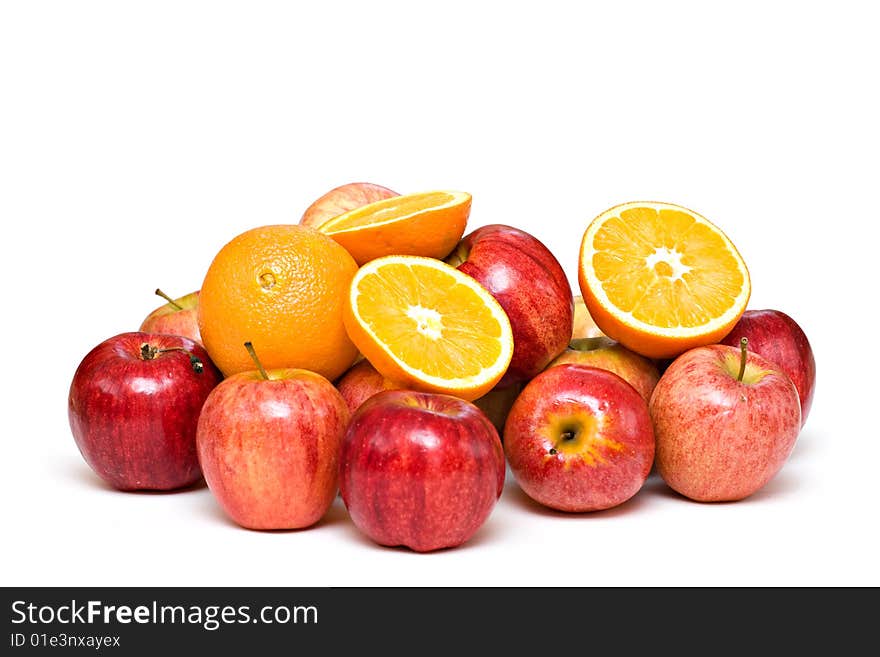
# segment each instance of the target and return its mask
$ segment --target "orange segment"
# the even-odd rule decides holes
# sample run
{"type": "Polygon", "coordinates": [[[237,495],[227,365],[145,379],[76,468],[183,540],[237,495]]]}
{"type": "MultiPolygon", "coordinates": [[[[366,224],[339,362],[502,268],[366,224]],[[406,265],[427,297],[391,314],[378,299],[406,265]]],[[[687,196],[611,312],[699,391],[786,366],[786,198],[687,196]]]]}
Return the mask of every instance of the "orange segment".
{"type": "Polygon", "coordinates": [[[750,295],[750,281],[747,268],[738,251],[722,231],[696,212],[668,203],[634,202],[614,207],[599,215],[587,228],[581,244],[579,282],[587,308],[601,330],[634,351],[651,358],[671,358],[693,347],[717,342],[727,334],[744,311],[750,295]]]}
{"type": "Polygon", "coordinates": [[[359,269],[352,282],[344,316],[346,328],[354,343],[377,370],[400,387],[455,395],[470,400],[476,399],[491,390],[505,373],[513,353],[513,339],[510,323],[504,311],[487,290],[473,279],[439,260],[412,256],[389,256],[373,260],[359,269]]]}
{"type": "Polygon", "coordinates": [[[471,208],[471,195],[463,192],[445,191],[433,191],[387,198],[357,208],[328,220],[319,226],[319,230],[332,238],[348,250],[359,265],[376,258],[388,255],[412,255],[442,259],[452,251],[463,235],[471,208]]]}

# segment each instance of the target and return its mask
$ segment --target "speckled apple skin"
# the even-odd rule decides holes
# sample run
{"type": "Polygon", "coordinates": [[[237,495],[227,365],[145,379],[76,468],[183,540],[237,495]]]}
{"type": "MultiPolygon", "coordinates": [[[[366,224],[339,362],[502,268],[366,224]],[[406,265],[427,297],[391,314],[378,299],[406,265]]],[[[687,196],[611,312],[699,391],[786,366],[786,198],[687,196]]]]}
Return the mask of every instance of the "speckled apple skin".
{"type": "Polygon", "coordinates": [[[198,304],[199,292],[197,291],[175,300],[183,309],[179,310],[167,303],[151,312],[143,321],[139,329],[142,332],[177,335],[189,338],[201,346],[202,342],[198,324],[198,304]]]}
{"type": "Polygon", "coordinates": [[[816,363],[810,343],[801,327],[789,316],[778,310],[747,310],[722,343],[737,347],[742,337],[746,337],[749,342],[748,348],[775,364],[789,376],[797,388],[801,403],[801,427],[805,423],[813,402],[816,377],[816,363]]]}
{"type": "Polygon", "coordinates": [[[654,437],[646,402],[633,387],[617,375],[604,369],[576,364],[563,364],[545,370],[527,385],[515,402],[508,416],[504,432],[504,447],[508,462],[519,485],[528,496],[541,504],[560,511],[575,512],[597,511],[618,506],[632,497],[641,489],[650,471],[654,455],[654,437]],[[561,428],[581,422],[592,428],[584,430],[580,451],[551,453],[559,440],[561,428]]]}
{"type": "Polygon", "coordinates": [[[340,459],[340,492],[354,524],[375,542],[387,546],[403,546],[422,552],[458,546],[468,540],[486,521],[502,492],[505,475],[505,462],[499,436],[487,417],[471,403],[451,396],[401,390],[380,392],[367,400],[352,417],[342,447],[340,459]]]}
{"type": "Polygon", "coordinates": [[[367,399],[384,390],[398,389],[398,386],[378,372],[368,360],[362,360],[350,368],[336,383],[337,388],[346,402],[351,413],[355,412],[367,399]]]}
{"type": "Polygon", "coordinates": [[[657,447],[655,463],[659,474],[672,489],[693,500],[707,502],[740,500],[755,493],[774,477],[786,461],[794,446],[800,429],[800,402],[793,382],[771,362],[754,353],[749,353],[749,363],[768,373],[758,383],[748,384],[739,381],[724,367],[725,359],[740,360],[740,350],[726,345],[713,345],[693,349],[678,357],[667,369],[655,389],[649,406],[654,424],[657,447]]]}
{"type": "Polygon", "coordinates": [[[598,344],[597,348],[585,350],[569,348],[552,361],[548,367],[569,363],[596,367],[607,370],[616,374],[625,380],[637,390],[647,404],[660,377],[657,366],[650,360],[633,352],[622,345],[606,338],[591,338],[598,344]]]}
{"type": "Polygon", "coordinates": [[[572,334],[573,302],[571,287],[559,262],[544,244],[527,232],[505,225],[493,224],[479,228],[463,238],[456,252],[467,254],[466,260],[456,267],[475,279],[488,290],[504,309],[510,321],[514,339],[514,352],[508,370],[497,386],[502,387],[518,382],[525,382],[539,373],[567,346],[572,334]]]}
{"type": "Polygon", "coordinates": [[[230,376],[214,389],[205,402],[199,421],[196,436],[199,460],[208,486],[223,509],[235,522],[246,528],[262,530],[306,528],[320,520],[336,497],[338,478],[338,452],[350,414],[344,400],[330,382],[319,375],[303,369],[270,370],[271,380],[264,380],[258,372],[243,372],[230,376]]]}

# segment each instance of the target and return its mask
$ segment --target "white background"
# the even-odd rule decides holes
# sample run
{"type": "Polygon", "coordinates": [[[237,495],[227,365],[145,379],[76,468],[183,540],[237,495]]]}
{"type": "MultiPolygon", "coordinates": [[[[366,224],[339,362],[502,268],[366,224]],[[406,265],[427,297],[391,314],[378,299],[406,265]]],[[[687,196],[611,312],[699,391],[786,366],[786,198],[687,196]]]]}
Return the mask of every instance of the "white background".
{"type": "Polygon", "coordinates": [[[878,559],[877,301],[878,133],[877,66],[880,50],[868,3],[735,3],[717,10],[714,3],[441,2],[197,3],[175,2],[8,2],[0,10],[0,202],[3,302],[2,554],[0,580],[5,585],[879,585],[878,559]],[[511,478],[488,523],[463,548],[427,555],[375,546],[356,531],[339,501],[317,527],[301,532],[259,533],[239,529],[225,519],[206,487],[175,494],[125,494],[107,489],[83,463],[68,428],[65,400],[74,369],[91,347],[117,333],[134,329],[160,301],[151,294],[157,285],[178,296],[198,288],[212,256],[234,235],[256,225],[297,222],[306,205],[333,186],[358,179],[376,182],[405,193],[446,187],[473,193],[470,228],[500,221],[526,229],[548,244],[567,272],[577,294],[577,245],[589,220],[611,205],[630,200],[667,200],[694,208],[724,229],[741,251],[752,273],[752,308],[778,308],[795,317],[811,339],[819,368],[813,412],[786,467],[764,490],[740,504],[702,505],[677,497],[654,477],[632,501],[610,512],[570,516],[541,510],[526,500],[511,478]]]}

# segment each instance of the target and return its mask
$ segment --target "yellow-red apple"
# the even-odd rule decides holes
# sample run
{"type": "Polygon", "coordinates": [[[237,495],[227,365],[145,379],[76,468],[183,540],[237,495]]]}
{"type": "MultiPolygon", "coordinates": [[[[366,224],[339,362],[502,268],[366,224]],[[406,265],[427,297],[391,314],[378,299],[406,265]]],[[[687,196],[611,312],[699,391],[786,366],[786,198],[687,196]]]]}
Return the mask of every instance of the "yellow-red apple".
{"type": "Polygon", "coordinates": [[[660,377],[657,366],[650,360],[639,355],[607,337],[573,339],[568,348],[550,363],[549,367],[570,363],[597,367],[615,373],[635,388],[647,403],[660,377]]]}
{"type": "Polygon", "coordinates": [[[385,377],[375,369],[370,362],[364,359],[358,362],[350,368],[336,381],[336,387],[346,402],[351,413],[355,412],[367,399],[384,390],[400,389],[395,383],[385,377]]]}
{"type": "Polygon", "coordinates": [[[816,363],[810,343],[801,327],[791,317],[780,311],[774,310],[747,310],[722,343],[732,346],[738,346],[742,337],[747,337],[749,350],[758,354],[775,364],[789,376],[797,388],[801,404],[801,424],[804,424],[812,406],[816,377],[816,363]]]}
{"type": "Polygon", "coordinates": [[[238,524],[247,528],[265,530],[306,528],[321,519],[335,498],[338,485],[338,453],[350,414],[343,398],[330,382],[319,374],[300,369],[265,370],[258,364],[259,370],[234,374],[217,386],[207,398],[199,418],[196,439],[199,459],[209,488],[226,513],[238,524]]]}
{"type": "Polygon", "coordinates": [[[738,500],[752,495],[772,479],[785,463],[795,444],[801,425],[800,402],[794,383],[777,365],[752,352],[748,352],[744,343],[739,349],[726,345],[711,345],[688,350],[671,363],[657,385],[649,403],[656,436],[656,467],[663,480],[674,490],[691,499],[705,502],[738,500]]]}
{"type": "Polygon", "coordinates": [[[640,490],[650,471],[654,454],[654,437],[647,404],[635,389],[616,374],[599,368],[574,364],[563,364],[544,371],[527,384],[511,409],[504,429],[504,450],[515,479],[526,494],[537,502],[554,509],[571,512],[595,511],[614,507],[628,500],[640,490]]]}
{"type": "Polygon", "coordinates": [[[155,309],[144,319],[139,328],[140,332],[177,335],[186,337],[202,345],[198,324],[198,308],[199,290],[176,299],[171,298],[158,288],[154,294],[166,299],[167,303],[155,309]]]}

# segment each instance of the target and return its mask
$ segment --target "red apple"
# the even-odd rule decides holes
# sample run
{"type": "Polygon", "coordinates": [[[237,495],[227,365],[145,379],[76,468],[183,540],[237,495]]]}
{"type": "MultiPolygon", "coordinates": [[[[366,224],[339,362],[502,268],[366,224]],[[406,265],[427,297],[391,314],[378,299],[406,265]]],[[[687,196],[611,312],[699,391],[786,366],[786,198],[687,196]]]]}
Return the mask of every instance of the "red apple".
{"type": "Polygon", "coordinates": [[[570,363],[596,367],[615,373],[635,388],[647,403],[660,377],[657,366],[650,360],[633,352],[607,337],[573,339],[568,348],[550,363],[549,367],[570,363]]]}
{"type": "Polygon", "coordinates": [[[659,473],[669,486],[686,497],[699,501],[733,501],[748,497],[769,482],[783,466],[794,446],[801,425],[800,404],[796,388],[790,378],[774,364],[755,353],[725,345],[711,345],[692,349],[679,356],[666,370],[655,389],[650,405],[657,443],[656,465],[659,473]]]}
{"type": "Polygon", "coordinates": [[[366,182],[354,182],[342,185],[331,190],[312,203],[305,211],[299,223],[316,229],[328,220],[339,215],[367,204],[399,195],[395,192],[382,186],[366,182]]]}
{"type": "Polygon", "coordinates": [[[615,374],[604,369],[574,364],[563,364],[546,370],[527,384],[510,411],[504,431],[504,449],[514,477],[527,495],[541,504],[561,511],[578,512],[602,510],[622,504],[639,491],[650,472],[654,455],[654,436],[646,402],[632,386],[615,374]]]}
{"type": "Polygon", "coordinates": [[[258,364],[259,370],[242,372],[225,379],[206,400],[198,425],[197,438],[198,455],[208,486],[226,513],[237,523],[246,528],[264,530],[306,528],[321,519],[336,496],[338,483],[338,452],[350,414],[345,401],[331,383],[321,375],[303,369],[278,369],[266,371],[258,364]]]}
{"type": "Polygon", "coordinates": [[[516,382],[525,382],[543,370],[568,344],[572,334],[573,306],[571,287],[558,261],[543,243],[528,233],[506,225],[495,224],[481,227],[464,237],[446,261],[482,284],[496,299],[508,315],[513,330],[514,352],[508,370],[498,386],[503,387],[516,382]]]}
{"type": "Polygon", "coordinates": [[[797,389],[801,404],[801,427],[805,423],[813,401],[816,376],[816,364],[811,346],[803,330],[791,317],[780,311],[774,310],[747,310],[722,343],[738,348],[742,337],[748,338],[748,349],[760,355],[775,364],[791,378],[797,389]]]}
{"type": "Polygon", "coordinates": [[[176,299],[172,299],[159,289],[154,292],[159,296],[166,299],[167,303],[151,312],[143,321],[139,329],[142,332],[178,335],[188,338],[203,346],[199,330],[197,314],[199,290],[176,299]]]}
{"type": "Polygon", "coordinates": [[[204,401],[223,377],[202,347],[184,336],[130,332],[109,338],[90,351],[77,368],[70,387],[68,402],[69,421],[76,444],[87,463],[103,480],[119,490],[170,490],[191,485],[201,478],[195,443],[197,421],[204,401]]]}
{"type": "Polygon", "coordinates": [[[367,399],[384,390],[398,389],[399,387],[380,373],[366,360],[361,360],[350,368],[336,383],[336,387],[346,402],[351,413],[355,412],[367,399]]]}
{"type": "Polygon", "coordinates": [[[375,542],[389,546],[403,545],[420,552],[457,546],[468,540],[487,519],[502,491],[505,474],[504,456],[498,434],[484,414],[471,403],[451,396],[400,390],[382,392],[371,397],[353,415],[343,443],[340,459],[340,488],[343,500],[355,525],[375,542]]]}

